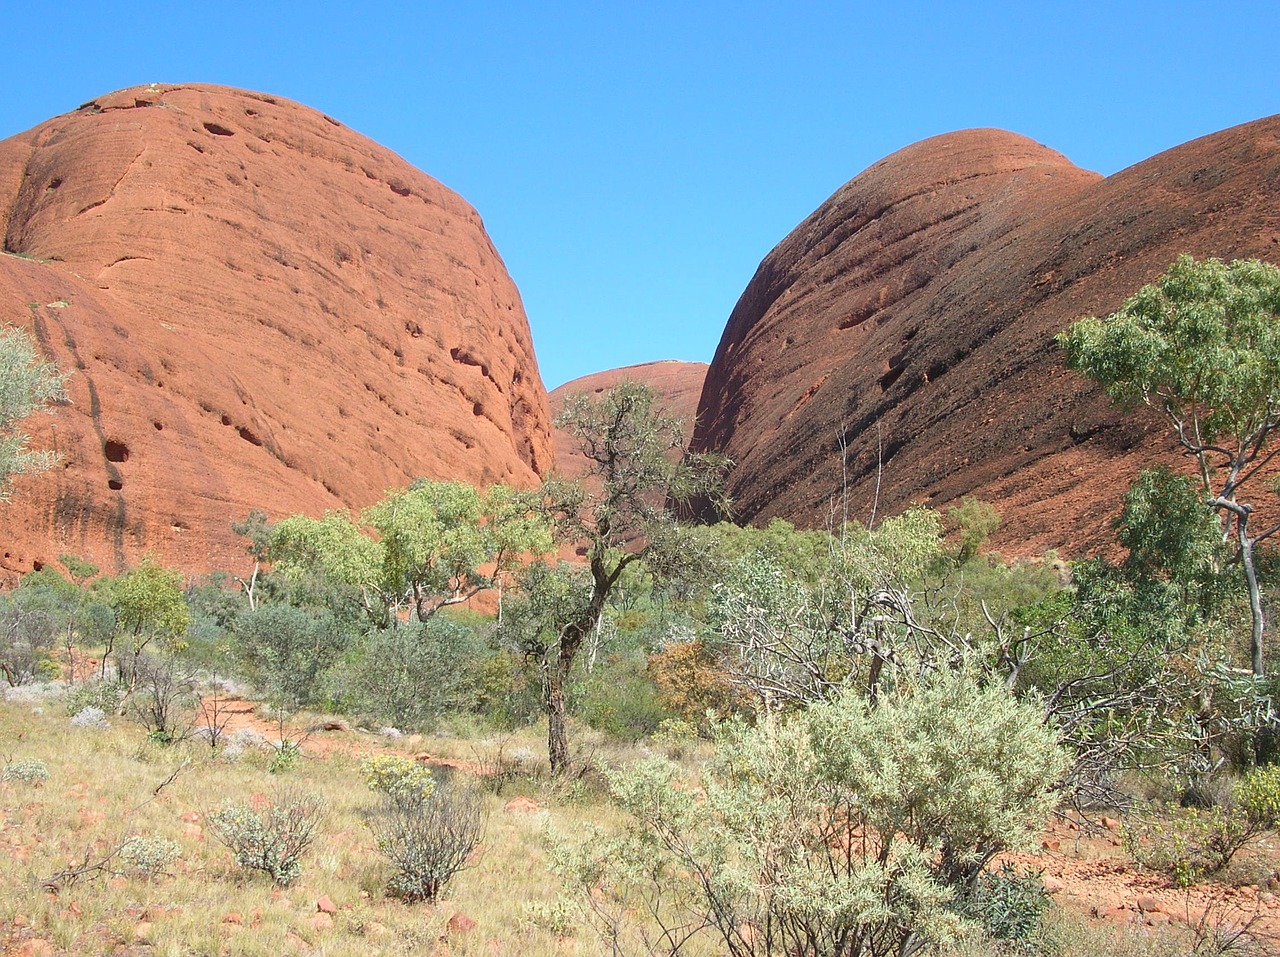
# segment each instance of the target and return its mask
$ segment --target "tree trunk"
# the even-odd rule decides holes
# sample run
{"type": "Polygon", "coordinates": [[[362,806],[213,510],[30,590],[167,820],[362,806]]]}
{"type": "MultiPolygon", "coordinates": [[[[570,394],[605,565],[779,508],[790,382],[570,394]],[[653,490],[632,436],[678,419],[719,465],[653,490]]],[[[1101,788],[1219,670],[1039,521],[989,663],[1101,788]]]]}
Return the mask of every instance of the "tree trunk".
{"type": "Polygon", "coordinates": [[[1247,534],[1247,512],[1237,518],[1238,539],[1242,564],[1245,574],[1252,620],[1251,639],[1251,665],[1253,676],[1260,677],[1264,676],[1263,643],[1264,619],[1261,598],[1261,592],[1254,562],[1254,544],[1247,534]]]}
{"type": "Polygon", "coordinates": [[[565,629],[556,648],[554,659],[549,666],[546,707],[548,722],[548,753],[552,773],[558,775],[568,770],[570,763],[570,753],[567,724],[566,689],[574,660],[583,640],[583,631],[575,624],[565,629]]]}
{"type": "Polygon", "coordinates": [[[566,670],[562,668],[562,655],[557,655],[556,660],[551,663],[548,676],[548,693],[546,707],[548,722],[548,752],[552,774],[560,774],[569,767],[570,755],[567,728],[567,716],[565,694],[566,670]]]}

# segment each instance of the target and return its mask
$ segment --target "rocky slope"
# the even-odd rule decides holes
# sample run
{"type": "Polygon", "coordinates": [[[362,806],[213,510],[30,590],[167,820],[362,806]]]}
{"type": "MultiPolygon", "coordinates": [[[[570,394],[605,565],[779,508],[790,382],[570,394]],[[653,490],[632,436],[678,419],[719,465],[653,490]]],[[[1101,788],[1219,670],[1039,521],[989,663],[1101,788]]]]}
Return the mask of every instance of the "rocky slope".
{"type": "MultiPolygon", "coordinates": [[[[553,417],[558,416],[567,397],[577,393],[600,394],[623,382],[637,382],[651,387],[661,399],[661,404],[669,414],[679,417],[684,422],[686,438],[692,435],[695,416],[708,366],[704,363],[669,360],[639,364],[592,374],[570,381],[551,391],[548,398],[553,417]]],[[[572,437],[559,429],[553,429],[553,436],[556,470],[565,477],[579,477],[586,469],[586,459],[576,451],[572,437]]]]}
{"type": "Polygon", "coordinates": [[[1184,251],[1200,256],[1280,258],[1280,117],[1272,117],[1193,141],[1104,179],[1025,137],[995,130],[972,130],[926,139],[879,162],[841,188],[766,257],[730,317],[700,400],[695,447],[726,452],[737,464],[730,483],[740,519],[765,520],[775,515],[812,526],[843,510],[841,490],[847,480],[850,517],[897,511],[914,499],[939,506],[968,493],[999,504],[1005,521],[995,544],[1020,553],[1095,543],[1107,536],[1107,518],[1136,469],[1171,454],[1165,427],[1152,415],[1114,409],[1094,387],[1066,371],[1052,337],[1079,315],[1108,313],[1184,251]]]}
{"type": "Polygon", "coordinates": [[[19,481],[13,504],[3,507],[3,567],[13,572],[72,551],[113,570],[149,551],[190,571],[242,564],[242,547],[227,526],[255,506],[279,514],[363,506],[420,475],[530,484],[552,466],[549,415],[520,298],[476,212],[461,198],[384,148],[318,112],[273,96],[208,86],[152,87],[116,92],[0,143],[0,321],[29,328],[69,378],[70,405],[33,422],[37,444],[55,447],[64,458],[55,472],[19,481]]]}

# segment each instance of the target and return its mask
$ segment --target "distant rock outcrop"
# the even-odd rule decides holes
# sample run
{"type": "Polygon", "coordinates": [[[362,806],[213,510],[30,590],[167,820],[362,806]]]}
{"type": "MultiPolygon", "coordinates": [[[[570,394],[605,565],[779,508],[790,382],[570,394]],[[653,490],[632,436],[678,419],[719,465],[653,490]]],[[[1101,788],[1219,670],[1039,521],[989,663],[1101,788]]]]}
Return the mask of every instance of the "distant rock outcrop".
{"type": "MultiPolygon", "coordinates": [[[[668,414],[676,416],[684,422],[686,439],[692,435],[696,410],[708,367],[706,363],[670,360],[645,363],[587,375],[561,385],[549,394],[549,403],[553,417],[559,415],[567,396],[579,393],[598,395],[624,382],[636,382],[649,386],[656,392],[668,414]]],[[[553,429],[556,470],[565,477],[578,477],[586,470],[586,461],[576,449],[572,437],[559,429],[553,429]]]]}
{"type": "Polygon", "coordinates": [[[940,506],[968,493],[998,504],[1005,520],[996,544],[1021,552],[1094,543],[1108,535],[1107,520],[1136,469],[1172,454],[1166,427],[1153,416],[1115,409],[1096,388],[1066,370],[1052,337],[1078,316],[1109,313],[1185,251],[1199,257],[1280,259],[1280,117],[1272,117],[1196,140],[1104,179],[1025,137],[990,129],[952,133],[914,144],[877,163],[841,188],[767,256],[734,309],[709,371],[699,408],[695,447],[724,452],[737,464],[729,480],[739,518],[761,521],[776,516],[813,526],[846,509],[853,519],[892,513],[915,499],[940,506]]]}
{"type": "Polygon", "coordinates": [[[55,471],[19,481],[13,504],[1,507],[3,568],[20,572],[70,551],[112,570],[149,552],[190,571],[243,564],[243,547],[228,526],[256,506],[276,515],[366,505],[418,476],[530,484],[552,465],[549,416],[521,300],[475,210],[462,199],[388,150],[316,111],[276,97],[210,86],[155,86],[116,92],[0,143],[0,321],[29,328],[52,360],[69,372],[69,406],[32,422],[38,446],[57,448],[64,458],[55,471]]]}

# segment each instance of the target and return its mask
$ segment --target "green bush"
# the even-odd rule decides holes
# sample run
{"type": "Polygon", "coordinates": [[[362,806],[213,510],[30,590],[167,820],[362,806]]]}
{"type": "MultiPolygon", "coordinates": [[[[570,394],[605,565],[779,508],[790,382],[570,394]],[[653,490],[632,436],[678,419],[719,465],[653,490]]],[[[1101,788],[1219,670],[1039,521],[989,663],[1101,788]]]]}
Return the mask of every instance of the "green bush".
{"type": "Polygon", "coordinates": [[[348,709],[402,729],[431,727],[445,713],[466,704],[463,676],[468,661],[479,653],[482,646],[470,627],[438,614],[425,624],[409,623],[368,635],[348,658],[330,671],[330,681],[337,699],[348,709]]]}
{"type": "Polygon", "coordinates": [[[1234,790],[1234,797],[1237,808],[1254,827],[1262,829],[1274,829],[1280,821],[1280,765],[1271,765],[1250,771],[1234,790]]]}
{"type": "Polygon", "coordinates": [[[0,780],[7,781],[15,781],[39,787],[49,779],[49,769],[43,760],[32,758],[14,760],[6,763],[0,774],[0,780]]]}
{"type": "Polygon", "coordinates": [[[74,684],[68,689],[64,701],[67,715],[73,717],[88,708],[97,708],[105,715],[116,714],[119,710],[125,689],[118,681],[91,679],[74,684]]]}
{"type": "Polygon", "coordinates": [[[172,864],[181,857],[182,849],[178,843],[164,838],[135,836],[120,847],[119,856],[135,872],[151,880],[165,873],[172,864]]]}
{"type": "Polygon", "coordinates": [[[385,792],[384,800],[370,822],[377,850],[396,868],[387,890],[391,895],[408,902],[436,902],[445,885],[464,867],[480,840],[483,828],[480,798],[474,789],[453,779],[443,780],[430,787],[408,787],[400,777],[398,785],[385,792]]]}
{"type": "Polygon", "coordinates": [[[956,896],[975,882],[992,853],[1030,845],[1056,801],[1049,791],[1068,764],[1036,704],[1016,701],[1000,687],[981,687],[970,676],[946,674],[881,697],[877,705],[849,692],[795,714],[790,721],[769,720],[754,729],[734,724],[724,734],[699,787],[682,780],[680,768],[663,759],[650,759],[608,777],[614,799],[632,819],[619,837],[597,836],[584,845],[562,840],[552,855],[556,869],[581,892],[596,928],[622,952],[666,934],[709,933],[734,957],[787,952],[859,955],[906,953],[955,941],[975,927],[956,910],[956,896]],[[688,925],[690,914],[704,915],[702,925],[688,925]]]}
{"type": "Polygon", "coordinates": [[[373,791],[400,800],[424,800],[430,796],[436,784],[430,767],[405,756],[380,754],[362,759],[360,767],[366,784],[373,791]]]}
{"type": "Polygon", "coordinates": [[[243,803],[227,803],[207,816],[207,822],[213,835],[231,850],[237,864],[241,867],[266,872],[279,886],[287,886],[297,879],[301,872],[300,859],[314,841],[322,815],[322,805],[318,798],[300,792],[283,791],[256,807],[243,803]]]}
{"type": "Polygon", "coordinates": [[[1233,788],[1231,804],[1226,807],[1172,809],[1165,806],[1161,819],[1125,830],[1126,845],[1135,859],[1145,866],[1169,875],[1179,886],[1187,886],[1224,870],[1241,850],[1265,831],[1275,828],[1280,821],[1280,767],[1270,766],[1252,770],[1233,788]]]}
{"type": "Polygon", "coordinates": [[[1031,954],[1038,951],[1038,941],[1049,899],[1039,875],[1035,873],[1020,874],[1006,862],[998,871],[982,871],[969,891],[960,898],[958,910],[963,914],[977,921],[988,938],[1004,943],[1006,951],[1031,954]]]}

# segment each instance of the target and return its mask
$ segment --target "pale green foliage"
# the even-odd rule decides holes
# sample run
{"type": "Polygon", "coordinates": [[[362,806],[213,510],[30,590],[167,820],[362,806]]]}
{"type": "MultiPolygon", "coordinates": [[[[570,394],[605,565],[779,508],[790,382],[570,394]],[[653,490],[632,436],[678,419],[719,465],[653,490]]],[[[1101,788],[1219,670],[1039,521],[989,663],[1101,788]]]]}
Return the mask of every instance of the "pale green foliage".
{"type": "Polygon", "coordinates": [[[410,902],[436,902],[445,886],[467,863],[480,841],[483,829],[482,803],[475,790],[448,777],[429,789],[398,788],[388,792],[380,808],[372,815],[369,826],[374,835],[376,848],[396,868],[387,889],[391,895],[410,902]]]}
{"type": "Polygon", "coordinates": [[[1126,843],[1133,856],[1147,867],[1166,873],[1181,886],[1186,886],[1225,869],[1239,852],[1265,832],[1276,828],[1280,821],[1280,765],[1252,769],[1234,786],[1231,803],[1227,807],[1168,809],[1160,820],[1126,829],[1126,843]]]}
{"type": "Polygon", "coordinates": [[[1252,626],[1250,652],[1252,672],[1259,677],[1264,673],[1263,650],[1264,613],[1254,557],[1254,546],[1280,530],[1280,523],[1255,534],[1249,527],[1254,508],[1237,501],[1241,489],[1275,453],[1267,444],[1280,422],[1280,268],[1257,260],[1240,260],[1227,264],[1215,259],[1197,261],[1184,254],[1155,282],[1144,287],[1107,318],[1083,317],[1057,338],[1066,351],[1067,365],[1097,381],[1114,400],[1141,401],[1166,416],[1186,453],[1195,458],[1206,504],[1221,515],[1224,532],[1233,539],[1249,595],[1252,626]]]}
{"type": "Polygon", "coordinates": [[[1055,803],[1049,790],[1067,765],[1036,705],[1016,701],[999,688],[983,688],[965,674],[939,674],[932,681],[882,697],[877,706],[849,692],[796,714],[788,722],[727,729],[698,788],[682,782],[679,766],[655,758],[610,775],[612,796],[632,819],[625,833],[563,848],[555,854],[556,868],[583,892],[593,922],[620,952],[676,952],[674,943],[709,932],[735,957],[791,953],[889,955],[954,941],[967,930],[954,905],[957,892],[968,886],[995,852],[1029,845],[1055,803]]]}
{"type": "Polygon", "coordinates": [[[794,572],[768,548],[752,551],[729,568],[722,581],[712,586],[706,614],[711,630],[708,642],[728,674],[765,707],[826,699],[853,681],[874,688],[885,662],[920,670],[940,654],[951,655],[964,641],[939,630],[924,628],[916,619],[916,588],[943,553],[942,524],[936,511],[915,507],[873,529],[848,524],[838,537],[832,537],[821,568],[807,575],[794,572]]]}
{"type": "Polygon", "coordinates": [[[345,512],[330,512],[319,520],[302,515],[288,516],[271,528],[270,553],[275,570],[289,577],[298,577],[318,571],[334,583],[347,585],[358,590],[366,590],[376,586],[383,559],[383,548],[362,531],[345,512]]]}
{"type": "Polygon", "coordinates": [[[52,452],[33,451],[28,448],[29,438],[18,429],[18,423],[35,412],[65,398],[64,379],[52,364],[42,360],[26,333],[19,328],[0,328],[0,501],[8,501],[11,491],[10,476],[38,472],[49,468],[58,457],[52,452]]]}
{"type": "Polygon", "coordinates": [[[176,842],[156,836],[135,836],[128,839],[120,848],[119,854],[122,860],[128,864],[130,869],[149,879],[153,879],[165,873],[169,867],[182,856],[182,847],[176,842]]]}
{"type": "Polygon", "coordinates": [[[295,710],[313,701],[317,694],[320,676],[344,649],[348,637],[328,609],[312,612],[289,605],[263,602],[253,609],[242,612],[233,622],[237,656],[256,685],[273,703],[288,710],[295,710]]]}
{"type": "Polygon", "coordinates": [[[364,758],[359,766],[366,784],[371,790],[397,799],[424,800],[430,796],[435,787],[433,775],[428,766],[405,756],[388,754],[378,754],[364,758]]]}
{"type": "Polygon", "coordinates": [[[1154,283],[1145,286],[1111,316],[1082,318],[1058,339],[1066,349],[1068,366],[1093,378],[1115,399],[1143,401],[1193,430],[1194,441],[1215,445],[1222,437],[1235,450],[1264,423],[1280,414],[1280,268],[1257,260],[1234,261],[1228,265],[1214,258],[1199,262],[1184,254],[1154,283]]]}
{"type": "Polygon", "coordinates": [[[919,579],[941,554],[943,546],[943,528],[941,518],[935,510],[913,505],[899,515],[884,521],[872,531],[856,523],[846,525],[842,533],[833,543],[834,553],[833,562],[837,575],[851,588],[857,591],[867,591],[879,588],[898,588],[919,579]]]}
{"type": "Polygon", "coordinates": [[[214,836],[232,851],[236,862],[240,867],[264,871],[279,885],[287,886],[301,875],[301,857],[313,843],[322,815],[322,805],[317,798],[303,793],[285,791],[255,807],[242,803],[227,803],[207,816],[207,823],[214,836]]]}
{"type": "Polygon", "coordinates": [[[167,569],[157,564],[151,556],[147,556],[138,567],[122,574],[109,584],[109,603],[115,611],[119,631],[135,638],[135,650],[154,637],[167,644],[174,645],[184,635],[191,621],[191,615],[183,595],[183,579],[180,571],[167,569]]]}
{"type": "Polygon", "coordinates": [[[979,549],[999,527],[1001,521],[999,513],[993,505],[971,496],[965,496],[956,504],[947,509],[947,515],[957,530],[958,544],[955,562],[961,566],[977,555],[979,549]]]}
{"type": "Polygon", "coordinates": [[[449,710],[461,707],[466,693],[466,672],[480,652],[475,634],[463,624],[447,616],[438,614],[424,623],[411,621],[393,629],[373,631],[358,643],[349,659],[329,671],[329,684],[334,697],[346,708],[403,729],[428,727],[449,710]]]}
{"type": "Polygon", "coordinates": [[[0,773],[0,781],[16,781],[35,786],[43,785],[49,778],[48,767],[44,761],[34,758],[25,758],[7,762],[0,773]]]}
{"type": "Polygon", "coordinates": [[[1236,806],[1254,826],[1264,829],[1273,829],[1280,825],[1280,765],[1269,765],[1251,771],[1238,783],[1233,793],[1236,806]]]}
{"type": "Polygon", "coordinates": [[[445,606],[460,603],[495,585],[525,553],[542,553],[550,547],[550,526],[538,516],[532,496],[499,485],[483,492],[463,482],[420,479],[405,489],[395,489],[361,514],[359,525],[343,512],[329,512],[320,520],[297,515],[282,520],[271,531],[269,552],[276,570],[294,578],[318,572],[330,580],[361,592],[367,610],[383,625],[389,623],[389,611],[408,601],[423,622],[445,606]]]}

